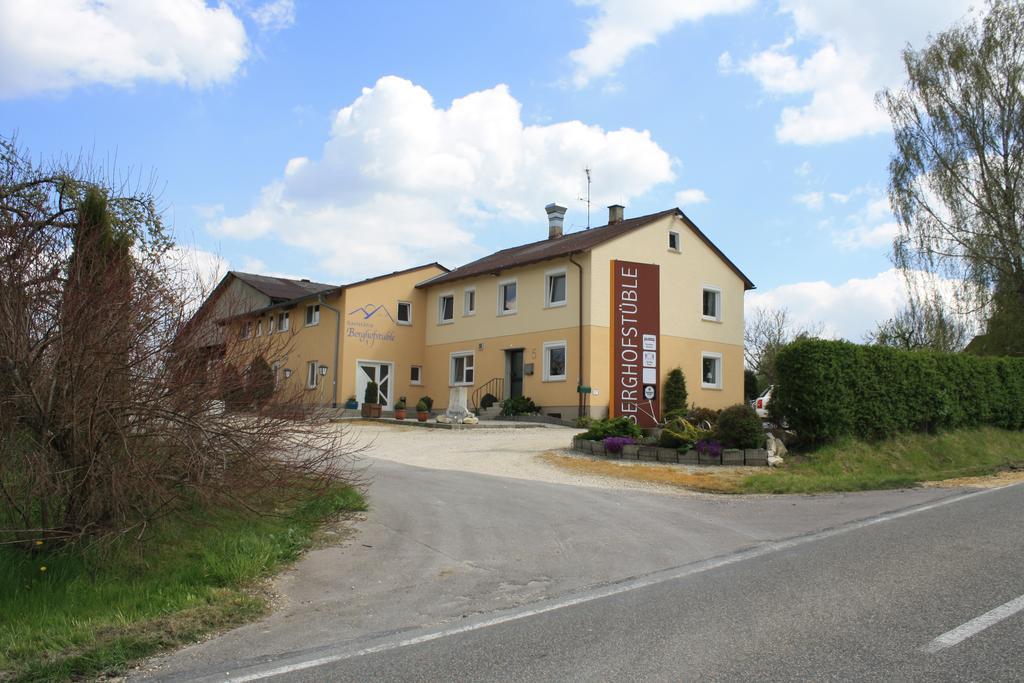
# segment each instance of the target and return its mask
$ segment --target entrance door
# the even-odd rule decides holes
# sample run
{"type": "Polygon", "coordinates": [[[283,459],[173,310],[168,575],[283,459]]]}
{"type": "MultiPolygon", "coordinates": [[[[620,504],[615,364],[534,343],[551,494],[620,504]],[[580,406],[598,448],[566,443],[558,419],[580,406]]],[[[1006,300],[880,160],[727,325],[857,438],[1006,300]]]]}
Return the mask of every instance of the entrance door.
{"type": "Polygon", "coordinates": [[[356,400],[363,404],[367,385],[371,381],[378,383],[378,398],[377,403],[387,406],[391,406],[391,382],[392,374],[391,370],[392,364],[388,362],[364,361],[357,361],[356,390],[356,400]]]}
{"type": "Polygon", "coordinates": [[[508,397],[518,397],[523,395],[524,357],[524,349],[506,350],[506,372],[508,379],[508,397]]]}

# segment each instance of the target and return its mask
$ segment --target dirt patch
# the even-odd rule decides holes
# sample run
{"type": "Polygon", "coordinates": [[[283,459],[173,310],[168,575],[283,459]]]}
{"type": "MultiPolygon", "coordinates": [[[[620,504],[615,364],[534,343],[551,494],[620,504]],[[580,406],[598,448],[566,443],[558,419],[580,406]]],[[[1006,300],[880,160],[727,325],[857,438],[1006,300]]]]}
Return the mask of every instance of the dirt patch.
{"type": "Polygon", "coordinates": [[[582,456],[563,455],[553,451],[547,451],[538,457],[549,464],[574,473],[610,477],[652,484],[665,485],[709,493],[738,493],[741,481],[754,472],[764,468],[742,467],[697,467],[589,458],[582,456]]]}
{"type": "Polygon", "coordinates": [[[952,488],[963,487],[986,488],[997,488],[1017,483],[1024,482],[1024,471],[1018,470],[1010,470],[991,475],[974,477],[966,477],[936,481],[923,482],[920,486],[928,488],[952,488]]]}

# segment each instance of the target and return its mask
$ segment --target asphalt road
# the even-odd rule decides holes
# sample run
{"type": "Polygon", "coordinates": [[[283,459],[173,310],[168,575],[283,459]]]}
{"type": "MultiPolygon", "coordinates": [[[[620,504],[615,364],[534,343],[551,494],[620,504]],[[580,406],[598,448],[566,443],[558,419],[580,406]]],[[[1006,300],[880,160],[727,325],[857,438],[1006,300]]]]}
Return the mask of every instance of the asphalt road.
{"type": "Polygon", "coordinates": [[[929,647],[937,637],[1014,599],[1024,609],[1024,536],[1020,525],[1024,502],[1024,485],[920,505],[920,510],[906,511],[754,548],[697,563],[432,630],[408,631],[305,651],[209,676],[209,680],[363,681],[514,680],[1021,680],[1024,676],[1024,610],[1011,614],[957,643],[933,653],[929,647]]]}
{"type": "MultiPolygon", "coordinates": [[[[280,680],[624,679],[841,678],[943,677],[957,671],[937,663],[989,641],[1004,628],[1019,642],[1020,614],[936,655],[918,650],[940,634],[1023,593],[1019,520],[1024,489],[1015,488],[968,498],[948,490],[919,490],[824,496],[772,497],[694,497],[560,485],[421,468],[376,460],[371,511],[345,547],[314,551],[280,581],[286,604],[267,619],[166,657],[138,676],[175,680],[260,680],[278,670],[280,680]],[[937,507],[891,519],[883,515],[921,504],[937,507]]],[[[1009,649],[985,662],[965,660],[965,670],[993,678],[1012,678],[1019,662],[1009,649]]]]}

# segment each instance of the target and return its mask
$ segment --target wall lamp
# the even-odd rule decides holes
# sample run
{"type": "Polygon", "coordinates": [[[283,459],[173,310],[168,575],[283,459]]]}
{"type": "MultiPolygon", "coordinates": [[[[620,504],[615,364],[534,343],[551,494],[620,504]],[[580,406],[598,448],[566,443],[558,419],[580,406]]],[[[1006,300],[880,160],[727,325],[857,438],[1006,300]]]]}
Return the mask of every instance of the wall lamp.
{"type": "Polygon", "coordinates": [[[326,376],[328,372],[328,366],[324,365],[320,365],[319,368],[319,374],[322,376],[326,376]]]}

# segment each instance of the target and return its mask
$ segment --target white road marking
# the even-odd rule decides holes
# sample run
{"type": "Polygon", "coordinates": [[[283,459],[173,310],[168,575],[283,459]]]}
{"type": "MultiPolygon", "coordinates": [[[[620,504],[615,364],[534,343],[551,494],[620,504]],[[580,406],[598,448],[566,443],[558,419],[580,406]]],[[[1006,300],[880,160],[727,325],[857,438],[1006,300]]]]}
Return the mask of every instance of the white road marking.
{"type": "Polygon", "coordinates": [[[929,653],[936,653],[942,650],[955,645],[1024,609],[1024,594],[1006,603],[939,636],[923,647],[923,651],[929,653]]]}
{"type": "Polygon", "coordinates": [[[545,604],[511,610],[488,619],[479,619],[459,626],[427,632],[399,640],[388,639],[381,643],[360,649],[339,651],[322,656],[308,659],[296,658],[273,667],[232,675],[228,672],[189,679],[174,677],[174,680],[246,682],[257,681],[335,663],[354,658],[411,646],[531,617],[708,571],[836,536],[995,492],[1016,484],[1009,486],[976,491],[909,508],[802,536],[765,544],[727,556],[698,562],[629,579],[545,604]]]}

